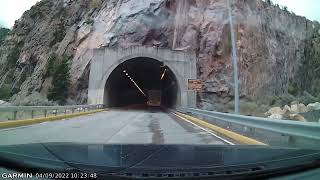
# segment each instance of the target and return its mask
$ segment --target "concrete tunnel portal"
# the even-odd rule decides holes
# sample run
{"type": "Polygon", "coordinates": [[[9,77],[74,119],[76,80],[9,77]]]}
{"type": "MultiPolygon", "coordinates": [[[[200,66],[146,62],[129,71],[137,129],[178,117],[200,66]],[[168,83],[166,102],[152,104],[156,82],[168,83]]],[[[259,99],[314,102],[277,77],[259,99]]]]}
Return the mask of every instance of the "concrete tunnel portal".
{"type": "Polygon", "coordinates": [[[118,107],[134,105],[139,104],[147,104],[148,98],[148,90],[159,90],[161,93],[161,106],[170,108],[176,105],[179,94],[179,88],[177,79],[175,75],[170,68],[160,61],[152,58],[144,57],[138,57],[127,60],[120,64],[112,71],[107,80],[105,85],[104,96],[104,104],[110,107],[118,107]]]}
{"type": "Polygon", "coordinates": [[[91,50],[93,57],[90,62],[90,69],[88,95],[88,104],[103,104],[107,107],[117,107],[126,106],[134,104],[145,104],[148,100],[148,90],[161,90],[161,105],[166,107],[173,108],[178,106],[187,107],[196,107],[196,91],[188,88],[188,79],[197,79],[196,54],[193,52],[189,52],[181,50],[174,50],[163,48],[140,46],[136,46],[128,48],[117,48],[103,47],[91,50]]]}

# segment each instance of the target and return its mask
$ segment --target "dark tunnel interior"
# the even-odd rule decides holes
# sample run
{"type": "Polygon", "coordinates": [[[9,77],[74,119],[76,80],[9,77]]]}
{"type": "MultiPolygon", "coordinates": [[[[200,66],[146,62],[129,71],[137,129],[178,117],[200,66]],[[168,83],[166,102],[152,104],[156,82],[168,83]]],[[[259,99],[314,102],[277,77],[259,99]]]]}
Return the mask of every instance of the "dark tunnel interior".
{"type": "Polygon", "coordinates": [[[173,72],[166,65],[159,61],[151,58],[140,57],[132,59],[126,61],[117,66],[110,75],[106,83],[105,88],[105,95],[104,104],[110,107],[123,107],[133,105],[146,105],[149,97],[149,91],[152,90],[161,91],[161,106],[170,108],[175,106],[177,101],[179,91],[178,86],[177,80],[173,72]]]}

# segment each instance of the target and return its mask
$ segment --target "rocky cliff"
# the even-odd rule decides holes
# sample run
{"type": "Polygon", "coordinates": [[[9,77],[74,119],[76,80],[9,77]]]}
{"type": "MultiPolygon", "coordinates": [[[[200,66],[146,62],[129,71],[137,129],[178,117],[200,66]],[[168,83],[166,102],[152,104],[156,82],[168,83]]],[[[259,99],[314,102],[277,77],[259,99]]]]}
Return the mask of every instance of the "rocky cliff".
{"type": "MultiPolygon", "coordinates": [[[[127,47],[139,45],[163,47],[173,49],[183,49],[187,51],[195,51],[198,57],[198,77],[204,81],[204,92],[198,93],[199,107],[210,109],[218,109],[233,99],[233,80],[231,57],[230,29],[226,1],[222,0],[96,0],[42,0],[22,15],[21,19],[17,21],[0,49],[0,87],[9,84],[14,94],[10,101],[17,101],[35,92],[40,92],[45,98],[51,83],[51,78],[47,76],[47,65],[50,54],[55,53],[61,56],[65,55],[72,58],[71,75],[70,99],[78,103],[86,103],[90,62],[92,55],[92,49],[104,46],[109,47],[127,47]]],[[[310,21],[303,17],[297,16],[272,4],[259,0],[235,0],[232,5],[233,13],[235,17],[235,26],[239,59],[239,69],[241,96],[251,100],[265,102],[273,96],[287,93],[292,90],[298,94],[307,89],[313,96],[317,96],[320,91],[313,84],[319,83],[320,71],[319,47],[320,27],[319,23],[310,21]]]]}

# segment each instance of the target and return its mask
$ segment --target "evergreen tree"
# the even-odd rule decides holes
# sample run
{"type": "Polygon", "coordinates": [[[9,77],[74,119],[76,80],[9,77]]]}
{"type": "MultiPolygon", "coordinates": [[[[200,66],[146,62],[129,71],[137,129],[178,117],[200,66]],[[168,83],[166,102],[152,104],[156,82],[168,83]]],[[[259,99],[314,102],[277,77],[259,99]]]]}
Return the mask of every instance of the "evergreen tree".
{"type": "Polygon", "coordinates": [[[64,104],[68,96],[69,91],[68,91],[70,84],[70,69],[69,58],[65,57],[63,57],[60,62],[59,62],[55,65],[55,69],[53,73],[52,87],[49,89],[48,96],[47,96],[49,100],[57,101],[60,104],[64,104]]]}

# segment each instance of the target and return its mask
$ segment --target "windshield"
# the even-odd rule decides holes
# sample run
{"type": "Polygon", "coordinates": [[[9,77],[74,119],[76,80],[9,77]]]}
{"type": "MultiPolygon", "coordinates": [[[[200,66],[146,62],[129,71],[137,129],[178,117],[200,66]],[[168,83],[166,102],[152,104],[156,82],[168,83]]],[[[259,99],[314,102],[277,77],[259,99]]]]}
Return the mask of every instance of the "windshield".
{"type": "MultiPolygon", "coordinates": [[[[34,144],[49,147],[42,150],[51,151],[54,143],[93,145],[185,145],[197,147],[202,145],[222,147],[274,148],[306,150],[320,150],[320,14],[318,10],[320,3],[314,0],[297,1],[265,0],[248,1],[236,0],[85,0],[78,1],[66,0],[0,0],[0,147],[11,147],[34,144]]],[[[32,148],[32,157],[41,157],[32,148]]],[[[232,156],[238,158],[240,153],[232,156]]]]}

